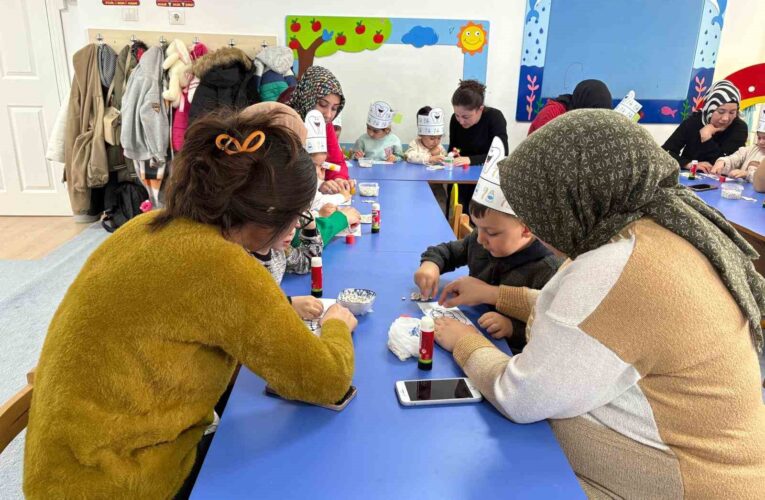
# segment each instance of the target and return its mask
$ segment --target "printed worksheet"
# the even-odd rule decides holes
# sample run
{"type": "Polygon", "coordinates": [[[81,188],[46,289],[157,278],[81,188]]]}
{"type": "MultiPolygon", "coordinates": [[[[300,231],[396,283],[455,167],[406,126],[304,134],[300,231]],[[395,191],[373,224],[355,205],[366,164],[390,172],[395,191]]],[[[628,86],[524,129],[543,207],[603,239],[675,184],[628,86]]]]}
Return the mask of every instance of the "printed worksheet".
{"type": "Polygon", "coordinates": [[[463,312],[456,307],[446,308],[438,304],[438,302],[418,302],[418,306],[424,314],[429,316],[434,319],[442,317],[455,319],[467,325],[473,326],[473,323],[467,318],[463,312]]]}
{"type": "MultiPolygon", "coordinates": [[[[316,336],[320,336],[321,334],[320,318],[313,320],[304,320],[304,322],[311,332],[316,336]]],[[[324,298],[320,299],[324,306],[324,312],[326,312],[328,308],[336,303],[336,299],[329,299],[324,298]]]]}

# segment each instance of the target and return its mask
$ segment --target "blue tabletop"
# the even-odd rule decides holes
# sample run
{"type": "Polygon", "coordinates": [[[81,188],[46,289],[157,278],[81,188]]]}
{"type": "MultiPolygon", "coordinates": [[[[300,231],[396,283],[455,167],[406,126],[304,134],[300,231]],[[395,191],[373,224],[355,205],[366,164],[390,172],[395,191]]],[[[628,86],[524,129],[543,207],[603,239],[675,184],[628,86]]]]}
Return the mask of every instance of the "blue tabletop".
{"type": "MultiPolygon", "coordinates": [[[[720,189],[695,193],[709,205],[717,209],[731,222],[741,230],[761,240],[765,240],[765,210],[762,206],[765,195],[755,191],[750,183],[745,183],[743,195],[758,200],[754,202],[745,200],[734,200],[723,198],[720,189]]],[[[680,183],[684,185],[703,184],[709,184],[720,187],[721,183],[705,177],[699,177],[695,180],[691,181],[681,175],[680,183]]]]}
{"type": "Polygon", "coordinates": [[[482,165],[471,166],[466,169],[460,167],[429,171],[425,165],[402,162],[391,164],[376,164],[368,168],[358,166],[357,161],[347,161],[350,177],[362,181],[394,180],[405,181],[425,181],[433,183],[461,183],[476,184],[482,169],[482,165]]]}
{"type": "MultiPolygon", "coordinates": [[[[335,297],[343,287],[365,287],[378,293],[373,312],[361,317],[354,335],[357,397],[340,413],[296,402],[285,401],[263,395],[265,383],[246,368],[242,368],[192,494],[196,498],[365,498],[369,499],[412,498],[469,498],[492,497],[585,498],[547,422],[521,426],[505,419],[488,403],[433,407],[405,408],[399,404],[393,387],[396,380],[464,376],[450,354],[437,347],[432,372],[419,371],[415,359],[402,362],[387,349],[387,331],[392,322],[401,315],[420,316],[419,308],[409,298],[420,253],[429,245],[455,238],[425,183],[381,181],[379,198],[382,208],[382,231],[371,235],[368,227],[352,246],[341,240],[331,242],[324,250],[324,297],[335,297]]],[[[286,275],[282,286],[289,295],[307,294],[310,286],[309,276],[286,275]]],[[[372,207],[356,198],[353,203],[365,214],[372,207]]],[[[482,310],[470,308],[464,310],[474,321],[482,310]]],[[[466,272],[462,270],[443,277],[444,283],[466,272]]],[[[505,342],[495,344],[507,352],[505,342]]]]}

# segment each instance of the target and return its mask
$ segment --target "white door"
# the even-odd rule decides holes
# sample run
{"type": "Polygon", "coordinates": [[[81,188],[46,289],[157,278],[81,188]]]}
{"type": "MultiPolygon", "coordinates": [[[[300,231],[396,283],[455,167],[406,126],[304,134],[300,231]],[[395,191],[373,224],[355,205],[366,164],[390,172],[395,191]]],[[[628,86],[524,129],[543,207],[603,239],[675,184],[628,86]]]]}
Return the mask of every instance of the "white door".
{"type": "Polygon", "coordinates": [[[0,0],[0,215],[71,215],[66,187],[62,182],[63,165],[46,160],[47,141],[60,104],[45,0],[0,0]]]}

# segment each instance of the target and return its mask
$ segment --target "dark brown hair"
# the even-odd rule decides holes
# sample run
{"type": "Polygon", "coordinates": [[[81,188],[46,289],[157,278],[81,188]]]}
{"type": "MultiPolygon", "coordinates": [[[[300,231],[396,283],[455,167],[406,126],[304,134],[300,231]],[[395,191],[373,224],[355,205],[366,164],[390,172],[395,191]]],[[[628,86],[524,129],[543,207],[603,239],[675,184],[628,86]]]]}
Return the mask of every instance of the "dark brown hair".
{"type": "Polygon", "coordinates": [[[474,200],[471,200],[469,204],[469,214],[475,218],[482,219],[486,214],[488,210],[494,210],[499,213],[506,216],[516,218],[513,216],[499,211],[491,208],[481,203],[474,200]]]}
{"type": "Polygon", "coordinates": [[[417,116],[428,116],[430,112],[433,109],[429,106],[425,106],[421,108],[420,108],[417,113],[417,116]]]}
{"type": "Polygon", "coordinates": [[[317,180],[315,169],[309,156],[303,148],[299,138],[278,119],[281,112],[262,113],[245,115],[231,110],[220,110],[197,119],[187,130],[183,148],[173,161],[173,168],[166,197],[166,208],[150,223],[154,229],[162,228],[176,218],[185,218],[219,227],[224,235],[234,227],[248,222],[270,231],[270,243],[293,224],[298,216],[309,208],[316,192],[317,180]],[[228,154],[216,146],[216,138],[221,134],[227,134],[242,143],[253,131],[263,131],[266,140],[257,151],[249,153],[228,154]]]}
{"type": "Polygon", "coordinates": [[[452,96],[451,102],[453,106],[461,106],[471,110],[480,108],[484,103],[484,101],[486,86],[475,80],[460,80],[459,86],[452,96]]]}

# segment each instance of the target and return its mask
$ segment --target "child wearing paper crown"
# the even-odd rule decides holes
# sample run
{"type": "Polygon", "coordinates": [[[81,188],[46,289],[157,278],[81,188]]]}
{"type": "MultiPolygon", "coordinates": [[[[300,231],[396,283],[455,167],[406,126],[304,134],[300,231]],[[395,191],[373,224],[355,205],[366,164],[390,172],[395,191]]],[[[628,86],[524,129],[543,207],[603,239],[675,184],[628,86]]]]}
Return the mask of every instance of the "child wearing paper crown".
{"type": "Polygon", "coordinates": [[[418,137],[409,143],[409,148],[405,154],[405,160],[411,163],[426,164],[437,164],[443,160],[446,156],[446,152],[441,142],[444,130],[444,114],[442,109],[426,106],[417,111],[417,123],[418,137]]]}
{"type": "MultiPolygon", "coordinates": [[[[471,218],[476,227],[472,233],[461,240],[452,241],[429,247],[421,256],[421,264],[414,276],[414,280],[424,298],[437,297],[440,276],[467,264],[470,276],[458,279],[445,287],[439,298],[439,303],[451,307],[472,296],[474,291],[481,291],[481,296],[494,297],[487,304],[494,306],[506,287],[524,287],[539,290],[551,279],[562,262],[531,233],[529,229],[515,214],[500,189],[498,163],[505,156],[503,144],[499,138],[494,138],[469,207],[471,218]]],[[[524,322],[506,317],[494,310],[481,315],[477,323],[496,339],[504,338],[515,353],[523,349],[526,343],[524,322]]]]}
{"type": "Polygon", "coordinates": [[[367,121],[367,131],[359,137],[354,146],[354,157],[358,159],[364,157],[374,160],[381,160],[394,162],[399,161],[403,158],[403,149],[400,139],[395,135],[391,133],[391,125],[394,113],[389,104],[382,101],[376,101],[370,106],[367,121]]]}
{"type": "Polygon", "coordinates": [[[339,166],[326,162],[327,154],[327,144],[326,125],[323,115],[317,110],[313,110],[306,114],[305,125],[307,131],[306,148],[316,168],[318,182],[316,195],[310,209],[317,212],[324,217],[328,216],[336,210],[337,206],[349,200],[351,196],[350,191],[342,191],[337,194],[323,194],[318,189],[324,180],[326,170],[339,170],[339,166]]]}
{"type": "Polygon", "coordinates": [[[765,191],[765,169],[759,169],[760,164],[765,156],[765,109],[763,109],[758,125],[755,143],[747,147],[741,147],[734,153],[728,156],[722,157],[717,160],[712,168],[711,173],[718,175],[722,174],[734,178],[745,178],[747,182],[753,183],[756,191],[761,192],[765,191]]]}

